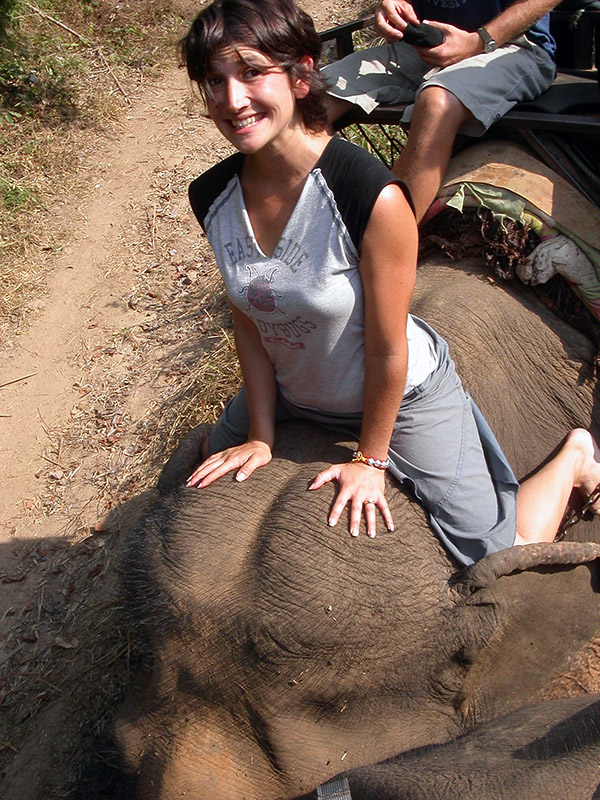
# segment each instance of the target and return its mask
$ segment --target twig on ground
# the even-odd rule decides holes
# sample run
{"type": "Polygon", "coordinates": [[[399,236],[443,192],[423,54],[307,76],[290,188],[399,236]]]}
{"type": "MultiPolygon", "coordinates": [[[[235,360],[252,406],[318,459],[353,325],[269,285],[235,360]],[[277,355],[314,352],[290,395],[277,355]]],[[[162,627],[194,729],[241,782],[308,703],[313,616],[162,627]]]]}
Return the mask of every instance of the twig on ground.
{"type": "MultiPolygon", "coordinates": [[[[28,2],[24,2],[25,6],[39,15],[43,18],[74,36],[83,44],[87,47],[91,46],[90,42],[82,35],[59,20],[55,18],[28,2]]],[[[119,91],[126,101],[128,105],[131,105],[131,101],[111,67],[106,58],[100,46],[95,48],[103,64],[113,79],[119,91]]]]}
{"type": "Polygon", "coordinates": [[[118,79],[116,75],[110,66],[99,45],[96,49],[101,60],[107,70],[110,74],[114,81],[119,91],[122,95],[128,105],[131,105],[131,101],[129,97],[123,88],[118,79]]]}
{"type": "Polygon", "coordinates": [[[60,469],[64,469],[64,467],[60,462],[50,458],[40,453],[40,457],[50,463],[60,468],[60,469]]]}
{"type": "Polygon", "coordinates": [[[0,660],[0,665],[4,664],[7,661],[14,655],[22,649],[25,645],[24,643],[21,643],[14,649],[7,654],[2,658],[0,660]]]}
{"type": "MultiPolygon", "coordinates": [[[[24,376],[10,380],[0,384],[0,389],[12,384],[25,380],[38,374],[35,372],[24,376]]],[[[2,416],[8,416],[7,414],[2,416]]]]}
{"type": "Polygon", "coordinates": [[[79,33],[60,21],[28,2],[25,2],[24,5],[48,21],[63,29],[81,41],[84,45],[89,46],[89,44],[85,38],[79,33]]]}

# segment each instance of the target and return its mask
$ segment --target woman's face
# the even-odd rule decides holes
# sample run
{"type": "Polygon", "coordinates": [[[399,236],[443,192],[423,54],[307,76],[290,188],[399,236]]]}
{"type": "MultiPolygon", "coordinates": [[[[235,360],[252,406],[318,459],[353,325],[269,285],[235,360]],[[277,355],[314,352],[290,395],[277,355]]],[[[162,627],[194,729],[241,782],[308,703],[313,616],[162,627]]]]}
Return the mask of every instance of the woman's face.
{"type": "Polygon", "coordinates": [[[259,50],[243,45],[237,48],[227,47],[217,53],[211,63],[211,70],[207,78],[208,112],[222,134],[243,154],[255,153],[270,145],[283,144],[293,128],[300,124],[300,115],[296,107],[296,97],[305,95],[308,88],[304,81],[292,82],[290,74],[259,50]]]}

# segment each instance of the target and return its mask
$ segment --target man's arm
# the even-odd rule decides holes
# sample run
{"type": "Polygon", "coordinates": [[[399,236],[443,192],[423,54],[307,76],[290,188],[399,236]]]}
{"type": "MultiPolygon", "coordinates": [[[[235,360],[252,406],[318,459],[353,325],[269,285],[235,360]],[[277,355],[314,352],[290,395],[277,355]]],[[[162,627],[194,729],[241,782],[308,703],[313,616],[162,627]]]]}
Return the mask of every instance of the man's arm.
{"type": "MultiPolygon", "coordinates": [[[[536,22],[558,4],[558,0],[516,0],[511,5],[484,26],[490,35],[498,45],[506,44],[525,32],[536,22]]],[[[446,67],[483,52],[484,44],[478,32],[468,32],[450,25],[432,21],[431,24],[443,31],[445,39],[439,46],[431,48],[415,48],[424,62],[437,67],[446,67]]]]}
{"type": "MultiPolygon", "coordinates": [[[[507,43],[526,31],[546,14],[559,4],[558,0],[517,0],[505,9],[502,13],[492,20],[485,27],[494,40],[500,45],[507,43]]],[[[481,45],[480,52],[484,49],[481,45]]]]}

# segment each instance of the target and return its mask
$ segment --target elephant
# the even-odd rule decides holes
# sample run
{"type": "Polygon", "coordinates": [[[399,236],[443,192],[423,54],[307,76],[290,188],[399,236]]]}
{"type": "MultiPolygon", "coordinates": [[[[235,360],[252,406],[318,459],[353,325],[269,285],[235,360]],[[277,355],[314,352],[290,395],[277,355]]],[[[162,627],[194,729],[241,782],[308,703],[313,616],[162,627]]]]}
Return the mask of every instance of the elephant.
{"type": "MultiPolygon", "coordinates": [[[[137,800],[165,800],[186,795],[198,800],[282,800],[307,794],[337,774],[420,748],[445,743],[523,707],[584,692],[599,692],[597,644],[600,633],[600,547],[596,524],[578,525],[563,543],[511,547],[460,571],[433,534],[423,511],[406,489],[388,481],[387,495],[397,530],[352,539],[341,522],[331,530],[325,520],[336,489],[331,484],[309,494],[309,483],[326,464],[348,459],[354,444],[312,424],[295,422],[279,427],[273,461],[245,483],[224,478],[202,490],[185,488],[185,480],[197,462],[204,429],[193,431],[168,462],[158,483],[162,495],[126,539],[122,569],[129,619],[144,654],[143,663],[116,718],[115,733],[126,771],[135,777],[137,800]]],[[[550,314],[533,296],[497,286],[475,263],[457,266],[432,262],[419,267],[413,310],[447,338],[465,384],[489,420],[518,475],[528,473],[574,425],[596,428],[598,416],[593,377],[594,349],[589,341],[550,314]]]]}
{"type": "Polygon", "coordinates": [[[463,800],[538,800],[543,797],[559,797],[571,800],[591,800],[600,796],[600,695],[550,700],[523,708],[485,724],[447,743],[419,748],[374,765],[356,768],[340,775],[323,786],[297,800],[415,800],[448,800],[459,797],[463,800]]]}

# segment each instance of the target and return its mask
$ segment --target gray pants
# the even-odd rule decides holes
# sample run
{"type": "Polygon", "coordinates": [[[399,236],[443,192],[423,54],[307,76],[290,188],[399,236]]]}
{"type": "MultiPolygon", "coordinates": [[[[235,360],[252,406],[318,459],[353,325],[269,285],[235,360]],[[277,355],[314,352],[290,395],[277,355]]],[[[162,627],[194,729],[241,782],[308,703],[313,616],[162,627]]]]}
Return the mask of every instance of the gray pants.
{"type": "MultiPolygon", "coordinates": [[[[449,551],[461,564],[469,565],[486,555],[513,545],[516,531],[516,501],[518,483],[499,445],[477,406],[463,389],[448,352],[447,343],[420,319],[414,318],[433,338],[438,358],[438,367],[424,383],[404,396],[396,421],[389,448],[390,471],[400,482],[409,484],[416,497],[428,513],[432,528],[449,551]]],[[[244,388],[228,404],[211,432],[209,443],[211,453],[245,442],[249,428],[249,416],[244,388]]],[[[310,420],[359,440],[362,414],[338,415],[294,406],[279,395],[276,412],[276,422],[298,419],[310,420]]]]}

